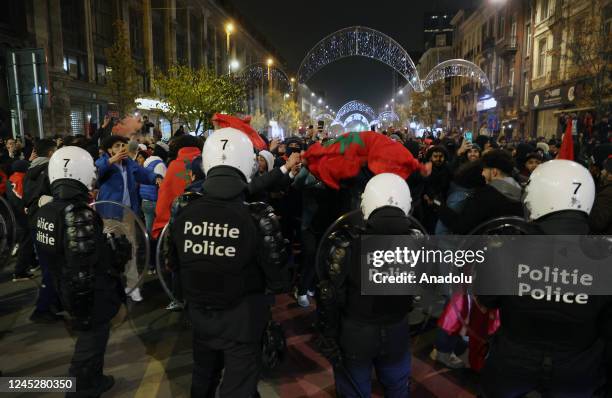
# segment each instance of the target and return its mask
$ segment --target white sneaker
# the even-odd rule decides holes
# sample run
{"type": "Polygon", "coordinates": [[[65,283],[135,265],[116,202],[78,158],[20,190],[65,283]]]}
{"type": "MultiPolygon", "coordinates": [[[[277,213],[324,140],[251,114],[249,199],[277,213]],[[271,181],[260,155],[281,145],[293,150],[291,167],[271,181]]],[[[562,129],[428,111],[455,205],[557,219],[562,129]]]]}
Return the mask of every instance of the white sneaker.
{"type": "Polygon", "coordinates": [[[307,290],[307,296],[312,297],[316,296],[315,295],[315,291],[311,290],[307,290]]]}
{"type": "MultiPolygon", "coordinates": [[[[131,293],[129,293],[130,298],[135,302],[139,302],[143,301],[143,297],[141,295],[140,290],[139,288],[135,288],[131,293]]],[[[130,289],[129,288],[125,288],[127,294],[128,293],[130,289]]]]}
{"type": "Polygon", "coordinates": [[[16,243],[13,248],[12,253],[11,251],[11,256],[16,256],[19,249],[19,243],[16,243]]]}
{"type": "Polygon", "coordinates": [[[305,308],[309,307],[310,303],[308,297],[308,295],[300,295],[298,296],[297,297],[297,302],[299,306],[305,308]]]}
{"type": "Polygon", "coordinates": [[[438,351],[434,348],[429,355],[431,359],[438,362],[451,369],[455,369],[464,368],[465,366],[464,362],[453,353],[443,353],[438,351]]]}
{"type": "Polygon", "coordinates": [[[177,301],[173,301],[166,306],[166,310],[173,311],[182,311],[184,308],[184,304],[181,302],[177,301]]]}

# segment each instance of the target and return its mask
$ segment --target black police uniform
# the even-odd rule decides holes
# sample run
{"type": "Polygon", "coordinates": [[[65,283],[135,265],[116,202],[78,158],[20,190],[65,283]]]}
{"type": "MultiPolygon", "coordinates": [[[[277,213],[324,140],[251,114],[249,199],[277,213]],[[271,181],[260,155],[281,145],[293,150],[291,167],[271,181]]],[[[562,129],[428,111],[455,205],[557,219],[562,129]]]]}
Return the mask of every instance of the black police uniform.
{"type": "Polygon", "coordinates": [[[285,260],[284,244],[278,224],[270,207],[263,204],[248,205],[243,202],[248,187],[241,174],[233,168],[222,166],[210,170],[203,185],[202,196],[179,210],[170,228],[169,243],[170,266],[179,267],[184,297],[187,303],[193,327],[193,347],[194,363],[191,393],[193,397],[213,396],[219,365],[224,366],[223,380],[220,389],[220,397],[249,397],[255,394],[261,365],[261,343],[264,331],[269,319],[269,301],[264,294],[266,290],[280,291],[286,288],[287,281],[281,269],[285,260]]]}
{"type": "Polygon", "coordinates": [[[35,241],[37,248],[46,258],[56,287],[65,310],[71,315],[71,328],[79,332],[69,372],[70,377],[76,377],[77,397],[96,397],[111,387],[113,383],[112,377],[103,375],[104,356],[109,336],[111,319],[116,315],[124,297],[119,272],[127,260],[130,252],[123,241],[121,248],[109,246],[109,242],[103,232],[103,222],[96,212],[88,206],[88,189],[76,180],[65,179],[55,181],[51,186],[53,201],[43,206],[36,212],[35,241]],[[109,254],[114,249],[112,260],[109,254]]]}
{"type": "Polygon", "coordinates": [[[329,278],[322,280],[319,285],[319,318],[318,327],[322,337],[322,351],[335,367],[336,389],[340,397],[349,397],[370,396],[370,374],[372,366],[376,367],[378,378],[385,389],[385,396],[392,397],[408,396],[408,378],[410,373],[409,326],[407,316],[412,307],[412,296],[383,296],[361,295],[361,262],[356,243],[362,234],[381,235],[413,235],[417,229],[411,218],[406,217],[400,209],[393,207],[383,207],[373,212],[366,223],[365,230],[353,229],[349,226],[333,235],[335,242],[327,265],[329,278]],[[357,394],[353,383],[357,385],[362,395],[357,394]],[[347,379],[345,371],[351,375],[352,380],[347,379]]]}
{"type": "MultiPolygon", "coordinates": [[[[612,301],[609,296],[591,296],[587,304],[569,304],[534,300],[529,297],[507,296],[478,296],[479,302],[489,308],[500,308],[501,328],[494,337],[481,379],[483,391],[487,398],[521,397],[530,391],[538,390],[546,397],[590,398],[603,384],[605,378],[603,366],[604,352],[603,330],[610,311],[612,301]]],[[[587,235],[589,231],[587,215],[574,211],[563,211],[546,216],[536,221],[535,225],[544,235],[587,235]]]]}

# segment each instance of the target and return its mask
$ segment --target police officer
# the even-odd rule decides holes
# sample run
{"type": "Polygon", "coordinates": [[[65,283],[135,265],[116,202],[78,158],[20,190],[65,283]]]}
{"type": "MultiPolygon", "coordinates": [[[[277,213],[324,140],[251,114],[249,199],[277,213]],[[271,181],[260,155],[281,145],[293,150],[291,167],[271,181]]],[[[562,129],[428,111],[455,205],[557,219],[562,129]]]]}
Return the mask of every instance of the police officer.
{"type": "Polygon", "coordinates": [[[249,183],[257,165],[253,145],[245,134],[233,128],[224,128],[214,132],[206,141],[202,152],[203,166],[206,177],[202,187],[202,197],[192,201],[180,209],[170,227],[169,247],[170,265],[180,268],[180,276],[193,327],[193,348],[194,362],[191,393],[193,397],[214,397],[217,371],[220,365],[224,367],[223,378],[220,388],[220,397],[250,397],[255,395],[261,364],[261,344],[263,333],[269,318],[269,302],[265,295],[266,289],[277,291],[285,289],[287,284],[281,268],[285,260],[284,244],[278,223],[270,207],[262,204],[249,205],[244,203],[249,183]]]}
{"type": "MultiPolygon", "coordinates": [[[[573,304],[533,299],[529,296],[478,296],[479,303],[489,308],[500,308],[501,327],[495,336],[482,374],[481,383],[485,397],[500,398],[521,397],[531,391],[537,390],[547,397],[562,397],[583,398],[590,397],[602,386],[604,379],[604,347],[602,332],[607,313],[610,309],[610,297],[589,295],[588,304],[573,304]]],[[[585,235],[589,233],[588,218],[595,196],[595,186],[589,171],[577,163],[566,160],[552,160],[537,167],[531,175],[523,197],[526,216],[542,235],[585,235]]]]}
{"type": "Polygon", "coordinates": [[[70,377],[76,377],[76,397],[96,397],[113,387],[114,377],[103,375],[104,356],[109,336],[110,322],[118,311],[124,297],[119,274],[130,256],[129,243],[113,240],[110,244],[103,232],[103,222],[96,212],[88,206],[89,193],[95,181],[96,171],[91,155],[80,147],[68,146],[57,150],[49,160],[48,173],[53,200],[36,211],[35,242],[38,252],[45,257],[64,309],[70,314],[70,327],[79,332],[69,372],[70,377]],[[107,254],[114,251],[112,260],[107,254]]]}
{"type": "Polygon", "coordinates": [[[320,272],[323,276],[319,286],[319,314],[318,327],[321,334],[320,345],[323,353],[333,365],[337,394],[342,397],[369,397],[371,393],[371,369],[375,367],[378,378],[385,390],[385,397],[407,397],[409,393],[410,360],[408,315],[412,305],[412,296],[371,296],[361,295],[360,255],[354,247],[361,234],[400,235],[415,233],[415,223],[407,216],[411,206],[411,195],[406,181],[394,174],[387,173],[374,176],[367,184],[362,196],[361,209],[365,222],[365,230],[348,226],[323,239],[334,239],[326,272],[320,272]]]}

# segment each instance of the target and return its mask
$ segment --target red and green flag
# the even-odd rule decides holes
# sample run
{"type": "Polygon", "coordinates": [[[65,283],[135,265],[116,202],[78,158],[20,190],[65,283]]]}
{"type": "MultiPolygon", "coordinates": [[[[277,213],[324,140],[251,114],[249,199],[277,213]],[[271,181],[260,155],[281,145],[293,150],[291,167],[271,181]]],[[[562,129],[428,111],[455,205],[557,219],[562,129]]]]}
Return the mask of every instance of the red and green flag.
{"type": "Polygon", "coordinates": [[[355,177],[365,165],[373,174],[394,173],[405,179],[415,171],[419,170],[423,167],[402,144],[391,139],[384,135],[371,131],[346,133],[333,140],[329,141],[324,144],[317,143],[309,147],[304,156],[307,162],[309,171],[316,177],[330,187],[339,190],[341,180],[355,177]]]}

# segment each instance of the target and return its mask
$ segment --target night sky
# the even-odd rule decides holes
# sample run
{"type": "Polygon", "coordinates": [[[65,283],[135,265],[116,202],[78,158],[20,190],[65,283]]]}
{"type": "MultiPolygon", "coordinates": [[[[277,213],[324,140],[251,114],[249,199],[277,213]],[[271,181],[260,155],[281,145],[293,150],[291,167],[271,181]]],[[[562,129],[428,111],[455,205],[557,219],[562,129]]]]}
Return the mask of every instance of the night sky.
{"type": "MultiPolygon", "coordinates": [[[[384,0],[362,2],[358,1],[316,0],[301,1],[291,0],[229,0],[238,10],[277,50],[286,62],[286,70],[289,75],[295,75],[304,56],[316,43],[329,34],[346,27],[360,25],[378,30],[390,36],[397,41],[410,53],[421,53],[424,47],[423,30],[424,13],[449,11],[478,4],[482,0],[384,0]]],[[[351,57],[329,64],[312,77],[307,83],[312,90],[325,92],[329,106],[336,110],[343,104],[353,99],[362,99],[375,108],[382,107],[392,96],[393,70],[382,62],[362,57],[351,57]]],[[[415,65],[419,61],[413,58],[415,65]]]]}

